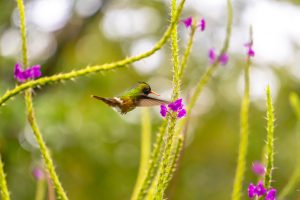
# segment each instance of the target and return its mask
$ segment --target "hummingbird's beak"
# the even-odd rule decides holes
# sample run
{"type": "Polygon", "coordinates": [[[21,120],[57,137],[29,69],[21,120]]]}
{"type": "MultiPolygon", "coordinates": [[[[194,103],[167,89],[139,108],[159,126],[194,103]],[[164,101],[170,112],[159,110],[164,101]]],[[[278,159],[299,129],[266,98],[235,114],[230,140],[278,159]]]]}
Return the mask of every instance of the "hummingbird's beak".
{"type": "Polygon", "coordinates": [[[160,96],[161,95],[153,91],[152,91],[149,93],[156,95],[156,96],[160,96]]]}

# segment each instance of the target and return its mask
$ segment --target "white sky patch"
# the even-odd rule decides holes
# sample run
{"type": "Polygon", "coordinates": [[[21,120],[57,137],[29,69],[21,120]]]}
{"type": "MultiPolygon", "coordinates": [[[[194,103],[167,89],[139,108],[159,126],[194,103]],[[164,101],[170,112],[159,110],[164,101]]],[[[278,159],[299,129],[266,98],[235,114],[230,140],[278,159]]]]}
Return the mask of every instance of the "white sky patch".
{"type": "Polygon", "coordinates": [[[103,4],[102,0],[77,0],[76,4],[75,5],[75,10],[80,16],[84,17],[88,17],[96,13],[102,5],[103,4]]]}
{"type": "Polygon", "coordinates": [[[0,41],[0,52],[2,56],[8,56],[13,57],[17,55],[18,55],[20,48],[21,42],[19,33],[18,29],[14,28],[9,28],[11,29],[7,29],[1,36],[0,41]]]}
{"type": "MultiPolygon", "coordinates": [[[[136,71],[137,71],[141,74],[147,74],[152,72],[159,67],[163,60],[164,56],[164,54],[162,50],[161,50],[152,55],[151,56],[139,61],[133,63],[133,65],[136,71]]],[[[130,56],[137,55],[141,53],[149,50],[155,45],[156,41],[157,40],[151,39],[140,39],[142,40],[138,40],[132,43],[132,45],[130,49],[130,56]]]]}
{"type": "MultiPolygon", "coordinates": [[[[267,85],[270,85],[272,95],[275,99],[277,95],[280,88],[280,84],[277,77],[272,71],[271,69],[265,68],[262,66],[258,66],[260,67],[251,68],[250,73],[250,99],[254,101],[266,100],[266,93],[265,88],[266,90],[267,85]]],[[[238,80],[238,84],[237,85],[240,96],[243,96],[244,90],[244,76],[245,75],[241,74],[238,80]]],[[[264,103],[261,106],[265,107],[264,103]]]]}
{"type": "Polygon", "coordinates": [[[29,59],[40,59],[38,60],[44,59],[44,60],[48,58],[55,52],[57,45],[56,40],[51,33],[50,33],[39,31],[35,29],[32,29],[28,30],[28,46],[29,54],[28,52],[29,59]]]}
{"type": "Polygon", "coordinates": [[[300,18],[300,7],[286,2],[281,2],[262,0],[252,2],[247,8],[244,13],[243,20],[243,24],[246,26],[253,25],[254,31],[254,50],[256,51],[256,55],[255,59],[259,62],[264,63],[271,63],[277,65],[284,65],[291,60],[296,56],[293,47],[294,42],[300,45],[300,27],[298,21],[300,18]]]}
{"type": "Polygon", "coordinates": [[[28,21],[32,22],[35,25],[39,28],[44,31],[48,31],[49,32],[58,30],[64,26],[68,21],[71,15],[73,1],[69,0],[36,0],[31,2],[28,6],[28,21]]]}
{"type": "Polygon", "coordinates": [[[151,8],[147,7],[137,8],[138,9],[130,8],[120,8],[110,9],[106,10],[106,14],[103,19],[103,22],[101,23],[99,28],[102,29],[106,37],[112,39],[116,40],[120,40],[125,38],[136,37],[146,34],[154,33],[160,26],[160,20],[159,13],[155,10],[151,8]]]}

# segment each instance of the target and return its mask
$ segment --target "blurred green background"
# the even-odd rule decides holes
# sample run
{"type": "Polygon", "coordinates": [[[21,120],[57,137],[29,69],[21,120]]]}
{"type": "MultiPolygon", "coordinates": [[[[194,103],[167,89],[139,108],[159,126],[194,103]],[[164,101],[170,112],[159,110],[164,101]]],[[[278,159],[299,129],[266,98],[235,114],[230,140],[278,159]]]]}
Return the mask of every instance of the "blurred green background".
{"type": "MultiPolygon", "coordinates": [[[[299,1],[252,0],[247,2],[241,1],[233,1],[235,14],[231,46],[229,52],[231,61],[225,66],[221,66],[207,86],[194,109],[183,157],[168,190],[169,199],[182,200],[205,199],[216,200],[230,198],[236,163],[239,134],[239,113],[241,97],[243,90],[243,70],[246,50],[243,45],[248,39],[248,28],[252,23],[254,30],[254,48],[256,52],[251,77],[250,138],[248,159],[243,198],[247,199],[247,185],[257,179],[250,170],[251,163],[262,158],[262,148],[266,139],[265,102],[264,91],[267,84],[271,85],[275,105],[276,117],[275,168],[273,186],[280,191],[287,182],[295,166],[299,153],[299,139],[296,118],[289,104],[288,97],[291,90],[300,93],[300,75],[299,65],[300,29],[296,20],[300,19],[299,1]]],[[[138,81],[146,81],[167,100],[171,93],[172,69],[169,44],[161,50],[151,57],[124,68],[101,74],[97,74],[58,84],[46,86],[41,89],[35,89],[34,103],[36,110],[37,120],[57,167],[57,171],[65,189],[72,200],[92,199],[129,199],[137,176],[140,150],[140,108],[122,116],[100,102],[91,99],[89,95],[111,96],[118,95],[138,81]]],[[[26,0],[29,55],[31,65],[42,64],[43,77],[91,65],[114,61],[148,50],[161,37],[169,22],[169,2],[165,0],[138,1],[133,0],[26,0]]],[[[12,199],[30,200],[34,198],[36,183],[32,175],[32,170],[40,161],[40,156],[30,128],[27,123],[23,96],[19,95],[0,109],[0,152],[5,165],[5,170],[12,199]]],[[[193,50],[182,86],[182,96],[185,100],[208,65],[207,52],[210,47],[220,48],[225,35],[226,0],[203,1],[197,0],[188,0],[182,18],[193,16],[207,19],[207,30],[197,34],[193,50]]],[[[18,30],[18,15],[15,1],[0,0],[0,94],[16,85],[13,75],[14,64],[20,61],[20,40],[18,30]]],[[[158,108],[152,108],[151,113],[153,140],[158,127],[162,121],[158,108]]],[[[188,37],[188,31],[179,23],[180,46],[182,51],[188,37]]],[[[300,196],[299,187],[287,199],[295,199],[300,196]]]]}

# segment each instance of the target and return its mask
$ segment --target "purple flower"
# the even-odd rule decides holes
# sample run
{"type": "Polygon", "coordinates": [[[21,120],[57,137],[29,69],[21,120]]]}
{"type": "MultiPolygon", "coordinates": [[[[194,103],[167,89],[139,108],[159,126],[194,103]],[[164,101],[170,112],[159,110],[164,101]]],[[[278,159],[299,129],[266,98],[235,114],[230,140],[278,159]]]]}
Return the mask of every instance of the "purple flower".
{"type": "Polygon", "coordinates": [[[160,113],[162,117],[166,117],[167,112],[167,108],[164,104],[160,106],[161,110],[160,108],[160,113]]]}
{"type": "Polygon", "coordinates": [[[254,184],[250,183],[249,187],[248,188],[248,194],[249,198],[251,198],[255,197],[256,193],[255,191],[256,187],[254,184]]]}
{"type": "Polygon", "coordinates": [[[206,22],[204,18],[203,17],[200,21],[200,22],[199,26],[201,31],[203,32],[205,30],[206,26],[206,22]]]}
{"type": "Polygon", "coordinates": [[[177,100],[169,104],[168,106],[172,111],[176,112],[182,109],[183,108],[182,99],[177,99],[177,100]]]}
{"type": "Polygon", "coordinates": [[[229,57],[225,52],[224,54],[220,55],[219,60],[222,65],[226,65],[228,63],[229,57]]]}
{"type": "Polygon", "coordinates": [[[169,107],[169,111],[170,110],[177,113],[177,117],[180,118],[184,117],[185,115],[186,117],[186,111],[182,102],[182,99],[180,98],[169,104],[168,103],[168,108],[163,104],[164,105],[161,105],[160,109],[160,113],[162,117],[166,117],[167,111],[168,113],[168,109],[169,107]]]}
{"type": "Polygon", "coordinates": [[[182,117],[186,116],[186,111],[187,110],[183,109],[179,111],[177,115],[178,118],[182,118],[182,117]]]}
{"type": "Polygon", "coordinates": [[[256,175],[261,176],[265,174],[266,169],[264,165],[257,161],[253,163],[252,166],[252,170],[256,175]]]}
{"type": "Polygon", "coordinates": [[[254,184],[250,183],[250,185],[248,187],[248,194],[249,198],[252,198],[256,196],[259,197],[264,195],[268,192],[267,191],[262,182],[261,180],[256,186],[254,184]]]}
{"type": "Polygon", "coordinates": [[[265,200],[276,200],[276,193],[277,193],[276,189],[270,189],[267,193],[265,200]]]}
{"type": "Polygon", "coordinates": [[[209,51],[208,55],[209,59],[209,61],[212,65],[216,60],[216,54],[214,48],[211,48],[209,51]]]}
{"type": "Polygon", "coordinates": [[[20,64],[18,62],[15,66],[14,72],[14,76],[20,83],[24,82],[29,79],[35,79],[41,76],[42,75],[41,71],[41,67],[40,65],[36,65],[28,68],[24,70],[22,69],[20,64]]]}
{"type": "Polygon", "coordinates": [[[253,43],[252,42],[248,42],[250,43],[247,43],[244,45],[247,49],[247,55],[250,57],[254,57],[255,56],[255,52],[252,47],[253,47],[253,43]]]}
{"type": "Polygon", "coordinates": [[[260,196],[264,196],[262,195],[266,194],[267,190],[265,189],[262,181],[259,181],[259,182],[256,187],[255,191],[257,196],[259,197],[260,196]]]}
{"type": "Polygon", "coordinates": [[[188,28],[192,26],[192,21],[193,21],[192,17],[189,17],[181,21],[184,23],[184,24],[186,28],[188,28]]]}
{"type": "MultiPolygon", "coordinates": [[[[215,63],[216,59],[217,61],[217,56],[215,51],[214,48],[211,48],[209,51],[208,55],[209,59],[209,61],[211,64],[215,63]]],[[[229,58],[228,54],[224,53],[225,54],[221,54],[219,57],[219,61],[222,65],[226,65],[228,63],[229,59],[229,58]]]]}
{"type": "Polygon", "coordinates": [[[40,180],[45,178],[45,175],[41,168],[37,167],[33,169],[32,173],[36,180],[40,180]]]}

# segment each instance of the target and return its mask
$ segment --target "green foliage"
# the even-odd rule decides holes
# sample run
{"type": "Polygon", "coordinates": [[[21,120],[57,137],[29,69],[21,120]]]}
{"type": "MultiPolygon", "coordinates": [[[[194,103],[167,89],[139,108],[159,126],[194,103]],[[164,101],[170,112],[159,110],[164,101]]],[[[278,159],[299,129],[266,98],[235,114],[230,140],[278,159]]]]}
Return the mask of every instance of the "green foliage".
{"type": "MultiPolygon", "coordinates": [[[[282,190],[278,197],[278,199],[285,199],[285,197],[291,193],[296,187],[300,180],[300,160],[298,155],[297,159],[297,163],[293,172],[291,176],[288,181],[288,182],[282,190]]],[[[298,127],[300,124],[300,103],[298,95],[296,93],[292,92],[289,97],[291,108],[292,106],[293,110],[297,117],[298,123],[298,127]]],[[[299,155],[300,148],[298,148],[298,153],[299,155]]],[[[299,126],[297,130],[299,133],[299,126]]]]}

